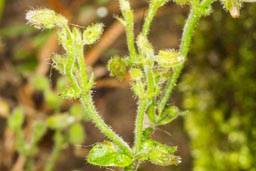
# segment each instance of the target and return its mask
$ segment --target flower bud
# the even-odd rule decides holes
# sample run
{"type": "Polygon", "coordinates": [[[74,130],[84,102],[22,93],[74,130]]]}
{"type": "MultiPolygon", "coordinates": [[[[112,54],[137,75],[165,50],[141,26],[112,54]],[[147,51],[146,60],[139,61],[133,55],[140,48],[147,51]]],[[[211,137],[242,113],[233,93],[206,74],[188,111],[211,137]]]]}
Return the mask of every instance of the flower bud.
{"type": "Polygon", "coordinates": [[[132,68],[132,70],[131,68],[129,72],[130,74],[131,80],[136,81],[140,80],[143,76],[143,74],[141,70],[136,68],[132,68]]]}
{"type": "Polygon", "coordinates": [[[131,9],[129,1],[125,0],[120,0],[119,3],[120,1],[120,5],[121,11],[130,11],[131,9]]]}
{"type": "Polygon", "coordinates": [[[88,27],[84,30],[83,35],[83,40],[85,44],[89,45],[95,43],[99,38],[103,32],[103,24],[95,24],[93,25],[88,27]]]}
{"type": "Polygon", "coordinates": [[[240,0],[222,0],[222,2],[226,10],[227,9],[230,13],[230,15],[234,18],[238,18],[240,16],[240,12],[241,4],[240,0]]]}
{"type": "Polygon", "coordinates": [[[121,57],[115,57],[111,59],[110,59],[108,63],[108,67],[107,65],[109,72],[110,70],[110,75],[114,77],[115,76],[119,78],[120,79],[121,79],[125,76],[126,72],[126,64],[125,60],[120,58],[121,57]]]}
{"type": "Polygon", "coordinates": [[[144,35],[140,34],[137,39],[137,44],[139,49],[148,56],[152,56],[154,55],[154,51],[152,46],[148,40],[144,35]]]}
{"type": "Polygon", "coordinates": [[[234,18],[238,18],[240,16],[240,12],[239,8],[235,7],[232,7],[229,11],[231,16],[234,18]]]}
{"type": "Polygon", "coordinates": [[[39,10],[34,10],[28,11],[26,15],[26,19],[27,19],[29,24],[33,25],[35,28],[42,29],[51,29],[55,27],[56,26],[61,27],[68,22],[66,18],[60,15],[58,15],[52,10],[46,9],[43,9],[39,10]]]}
{"type": "Polygon", "coordinates": [[[163,68],[170,68],[175,67],[183,62],[184,62],[184,57],[182,56],[176,51],[172,49],[173,50],[160,50],[158,56],[156,60],[163,68]]]}

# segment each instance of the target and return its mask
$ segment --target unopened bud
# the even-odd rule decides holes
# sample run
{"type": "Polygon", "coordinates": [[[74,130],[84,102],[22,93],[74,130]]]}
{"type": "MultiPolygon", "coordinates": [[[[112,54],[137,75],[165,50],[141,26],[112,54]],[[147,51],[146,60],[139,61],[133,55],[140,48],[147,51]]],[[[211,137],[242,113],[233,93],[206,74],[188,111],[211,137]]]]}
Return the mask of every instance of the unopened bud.
{"type": "Polygon", "coordinates": [[[142,52],[143,53],[144,53],[148,56],[152,56],[154,55],[154,51],[152,46],[148,40],[144,35],[140,34],[137,39],[137,43],[138,47],[142,52]]]}
{"type": "Polygon", "coordinates": [[[238,18],[240,16],[240,12],[239,8],[233,7],[230,11],[229,9],[230,15],[234,18],[238,18]]]}
{"type": "Polygon", "coordinates": [[[83,33],[83,40],[87,45],[95,43],[99,38],[103,32],[103,24],[94,24],[94,25],[87,27],[83,33]]]}
{"type": "Polygon", "coordinates": [[[239,0],[221,0],[226,10],[227,9],[230,13],[230,15],[234,18],[238,18],[240,15],[241,1],[239,0]]]}
{"type": "Polygon", "coordinates": [[[35,28],[42,29],[51,29],[57,26],[60,27],[61,27],[68,22],[66,18],[60,15],[58,15],[52,10],[46,9],[43,9],[39,10],[34,10],[28,11],[26,15],[26,19],[27,19],[29,24],[33,25],[35,28]]]}
{"type": "Polygon", "coordinates": [[[143,76],[143,74],[141,70],[136,68],[132,68],[129,72],[130,74],[131,80],[136,81],[140,80],[143,76]]]}
{"type": "Polygon", "coordinates": [[[125,0],[120,0],[119,3],[120,1],[120,5],[121,11],[127,11],[131,10],[130,4],[129,1],[125,0]]]}
{"type": "Polygon", "coordinates": [[[176,51],[172,49],[173,50],[160,50],[158,56],[156,60],[163,68],[170,68],[175,67],[180,64],[184,62],[184,57],[182,56],[176,51]]]}
{"type": "Polygon", "coordinates": [[[121,79],[125,76],[126,72],[126,61],[125,63],[124,59],[122,59],[119,57],[115,57],[111,59],[110,59],[108,63],[108,66],[107,66],[111,76],[115,76],[119,78],[120,79],[121,79]]]}

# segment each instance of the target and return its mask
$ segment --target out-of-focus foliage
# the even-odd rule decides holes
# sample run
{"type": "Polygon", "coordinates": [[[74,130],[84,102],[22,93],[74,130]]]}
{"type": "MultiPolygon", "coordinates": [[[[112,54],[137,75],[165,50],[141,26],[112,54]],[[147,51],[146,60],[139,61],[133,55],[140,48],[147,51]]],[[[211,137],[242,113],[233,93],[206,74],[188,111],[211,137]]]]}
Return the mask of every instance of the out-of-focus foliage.
{"type": "Polygon", "coordinates": [[[192,47],[192,54],[188,64],[189,71],[184,76],[180,88],[184,93],[184,107],[191,112],[185,118],[186,128],[191,139],[192,155],[194,159],[194,170],[197,171],[246,171],[256,171],[256,165],[256,76],[256,59],[255,46],[256,48],[255,15],[256,5],[251,4],[244,7],[243,13],[239,19],[233,19],[220,11],[215,11],[210,19],[206,19],[201,22],[194,40],[192,47]]]}
{"type": "Polygon", "coordinates": [[[5,3],[5,0],[0,0],[0,22],[2,17],[2,16],[5,3]]]}

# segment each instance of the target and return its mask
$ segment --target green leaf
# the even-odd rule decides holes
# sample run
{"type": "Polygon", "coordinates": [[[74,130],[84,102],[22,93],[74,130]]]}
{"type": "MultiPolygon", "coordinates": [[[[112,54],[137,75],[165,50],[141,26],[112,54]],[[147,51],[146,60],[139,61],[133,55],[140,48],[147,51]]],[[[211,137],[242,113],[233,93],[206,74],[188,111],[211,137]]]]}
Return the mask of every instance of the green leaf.
{"type": "Polygon", "coordinates": [[[146,128],[143,132],[143,137],[145,140],[149,139],[152,134],[154,130],[152,127],[150,127],[146,128]]]}
{"type": "Polygon", "coordinates": [[[76,119],[74,118],[76,117],[71,116],[66,115],[68,114],[59,114],[57,115],[56,115],[49,117],[47,121],[47,125],[49,128],[56,129],[62,129],[67,127],[73,123],[74,123],[76,119]]]}
{"type": "Polygon", "coordinates": [[[53,67],[57,70],[62,74],[65,74],[65,68],[67,64],[67,57],[63,55],[56,54],[52,57],[53,67]]]}
{"type": "Polygon", "coordinates": [[[30,82],[37,90],[41,91],[45,90],[50,89],[50,86],[49,81],[45,76],[41,75],[37,75],[39,74],[35,75],[31,78],[30,82]]]}
{"type": "Polygon", "coordinates": [[[80,104],[73,104],[69,111],[70,115],[71,115],[77,118],[82,119],[85,121],[89,121],[90,119],[88,115],[85,111],[84,107],[80,104]]]}
{"type": "Polygon", "coordinates": [[[65,77],[61,77],[59,78],[58,79],[56,85],[56,90],[59,92],[66,89],[68,82],[68,81],[65,77]]]}
{"type": "Polygon", "coordinates": [[[69,131],[68,135],[69,133],[69,142],[74,145],[81,144],[84,142],[85,138],[85,134],[84,129],[82,125],[78,123],[75,123],[77,124],[73,124],[70,128],[69,131]]]}
{"type": "Polygon", "coordinates": [[[87,159],[88,163],[100,166],[111,166],[124,167],[128,166],[132,163],[132,159],[128,156],[118,150],[116,146],[111,142],[107,141],[95,145],[90,151],[87,159]]]}
{"type": "Polygon", "coordinates": [[[47,128],[45,124],[46,123],[40,122],[39,121],[35,123],[33,127],[34,128],[33,131],[33,135],[32,133],[33,140],[32,144],[36,144],[43,136],[46,132],[47,128]]]}
{"type": "Polygon", "coordinates": [[[13,114],[9,116],[8,121],[8,127],[15,131],[19,131],[20,130],[22,125],[24,121],[24,116],[22,108],[16,108],[15,110],[14,108],[13,114]]]}
{"type": "Polygon", "coordinates": [[[55,108],[59,108],[60,105],[62,100],[55,92],[51,90],[48,90],[44,92],[45,99],[48,104],[52,107],[55,108]]]}

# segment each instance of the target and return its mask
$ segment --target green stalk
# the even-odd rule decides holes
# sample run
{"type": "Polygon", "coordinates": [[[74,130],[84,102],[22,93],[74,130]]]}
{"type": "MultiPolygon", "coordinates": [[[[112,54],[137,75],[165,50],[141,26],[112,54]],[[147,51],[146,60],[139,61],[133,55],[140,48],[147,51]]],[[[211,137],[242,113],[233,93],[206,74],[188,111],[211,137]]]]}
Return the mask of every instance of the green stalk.
{"type": "MultiPolygon", "coordinates": [[[[199,7],[193,7],[193,4],[190,11],[189,16],[184,27],[184,32],[183,30],[182,38],[179,51],[182,56],[183,56],[186,60],[189,49],[189,48],[193,34],[194,31],[197,24],[199,20],[202,15],[202,11],[214,1],[215,0],[204,0],[200,5],[199,7]]],[[[158,113],[161,115],[169,99],[173,89],[176,84],[178,78],[184,66],[184,63],[175,68],[172,76],[170,80],[168,80],[167,84],[163,92],[162,96],[159,101],[158,106],[158,113]]]]}
{"type": "Polygon", "coordinates": [[[138,153],[140,151],[141,147],[143,131],[143,125],[144,117],[147,107],[147,100],[145,99],[140,99],[138,103],[139,104],[138,106],[138,110],[136,119],[135,128],[135,153],[138,153]]]}
{"type": "Polygon", "coordinates": [[[151,120],[155,120],[155,100],[156,102],[155,93],[155,87],[156,87],[154,78],[152,69],[150,69],[154,67],[150,67],[146,66],[145,69],[145,73],[146,73],[148,89],[147,92],[149,98],[150,96],[150,106],[148,108],[148,116],[151,120]]]}
{"type": "Polygon", "coordinates": [[[93,104],[91,95],[90,94],[86,94],[82,96],[80,100],[83,105],[85,109],[88,113],[90,117],[98,129],[112,141],[124,152],[128,155],[131,156],[132,156],[132,151],[127,143],[112,130],[104,121],[98,114],[93,104]]]}
{"type": "MultiPolygon", "coordinates": [[[[72,40],[73,48],[66,51],[67,53],[67,60],[68,58],[67,63],[65,68],[65,72],[64,70],[66,76],[67,76],[75,90],[79,90],[80,88],[78,83],[73,73],[73,69],[75,64],[76,58],[75,59],[76,52],[75,54],[76,50],[76,45],[75,47],[74,42],[72,34],[68,26],[66,25],[64,25],[64,29],[65,29],[68,35],[68,40],[69,38],[71,42],[72,40]]],[[[66,48],[68,49],[68,47],[63,47],[66,48]]]]}
{"type": "Polygon", "coordinates": [[[125,30],[126,30],[126,34],[127,38],[128,49],[131,55],[132,56],[136,56],[137,53],[136,53],[134,37],[134,28],[133,17],[131,20],[132,22],[127,23],[127,26],[125,30]]]}
{"type": "Polygon", "coordinates": [[[143,27],[142,34],[143,32],[143,35],[147,36],[149,34],[150,26],[152,22],[158,8],[154,5],[155,4],[150,3],[149,9],[146,17],[145,20],[143,27]]]}
{"type": "Polygon", "coordinates": [[[119,0],[121,11],[123,17],[125,21],[124,20],[124,24],[127,40],[127,44],[129,52],[132,57],[135,57],[137,54],[135,46],[134,26],[134,17],[133,12],[130,8],[130,4],[128,0],[119,0]],[[126,4],[125,5],[125,6],[122,5],[126,4]]]}
{"type": "MultiPolygon", "coordinates": [[[[80,75],[81,82],[81,86],[84,91],[86,88],[86,83],[88,82],[86,72],[86,67],[84,58],[83,53],[84,55],[83,50],[83,45],[79,46],[78,45],[77,50],[78,54],[76,54],[78,63],[79,64],[79,68],[81,76],[80,75]]],[[[75,46],[74,48],[76,48],[75,46]]]]}
{"type": "Polygon", "coordinates": [[[67,51],[68,59],[68,61],[65,69],[65,73],[68,78],[70,81],[72,85],[75,89],[75,90],[79,90],[80,88],[78,83],[76,79],[75,78],[74,73],[73,75],[73,70],[75,62],[75,51],[74,49],[72,53],[71,53],[67,51]]]}

